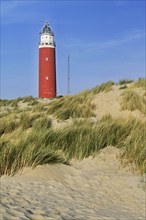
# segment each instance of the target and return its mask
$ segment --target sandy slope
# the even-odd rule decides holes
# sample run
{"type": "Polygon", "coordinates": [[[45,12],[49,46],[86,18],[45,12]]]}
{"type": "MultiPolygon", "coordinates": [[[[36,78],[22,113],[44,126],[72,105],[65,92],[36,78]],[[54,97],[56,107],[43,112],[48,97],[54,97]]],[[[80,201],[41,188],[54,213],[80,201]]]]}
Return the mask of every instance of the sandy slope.
{"type": "MultiPolygon", "coordinates": [[[[115,85],[111,88],[113,89],[107,93],[103,92],[100,93],[94,96],[93,101],[93,102],[96,107],[94,112],[97,118],[100,119],[102,116],[110,114],[113,118],[123,117],[121,118],[126,118],[130,116],[134,117],[138,119],[144,120],[146,119],[144,115],[138,110],[131,111],[127,110],[121,110],[121,106],[120,103],[122,98],[121,94],[123,93],[123,90],[119,90],[120,86],[115,85]]],[[[140,88],[134,88],[134,92],[136,92],[140,95],[143,96],[144,90],[143,90],[140,88]]]]}
{"type": "Polygon", "coordinates": [[[136,176],[129,172],[127,172],[123,169],[119,168],[119,162],[116,157],[118,150],[113,147],[107,147],[100,152],[94,159],[90,158],[90,157],[81,161],[73,161],[71,166],[61,165],[51,165],[39,166],[35,169],[24,169],[23,174],[12,177],[1,177],[1,219],[9,220],[12,219],[34,219],[39,220],[44,219],[51,220],[101,220],[105,219],[112,220],[145,220],[145,194],[140,185],[140,177],[136,176]]]}

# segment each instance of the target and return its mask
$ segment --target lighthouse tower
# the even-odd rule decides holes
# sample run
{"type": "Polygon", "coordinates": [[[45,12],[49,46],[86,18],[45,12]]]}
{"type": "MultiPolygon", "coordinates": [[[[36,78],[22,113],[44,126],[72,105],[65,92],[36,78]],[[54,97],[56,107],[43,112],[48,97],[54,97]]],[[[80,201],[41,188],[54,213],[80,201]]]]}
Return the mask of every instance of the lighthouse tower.
{"type": "Polygon", "coordinates": [[[40,34],[39,53],[39,97],[42,98],[51,98],[56,97],[56,69],[55,50],[55,46],[54,35],[47,21],[44,25],[40,34]]]}

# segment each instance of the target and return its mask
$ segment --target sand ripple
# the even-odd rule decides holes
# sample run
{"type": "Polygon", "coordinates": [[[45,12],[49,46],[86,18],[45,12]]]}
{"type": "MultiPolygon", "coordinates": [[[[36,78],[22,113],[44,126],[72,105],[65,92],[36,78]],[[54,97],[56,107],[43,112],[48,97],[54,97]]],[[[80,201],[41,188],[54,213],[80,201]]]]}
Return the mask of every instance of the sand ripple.
{"type": "Polygon", "coordinates": [[[145,193],[139,186],[139,177],[118,168],[119,164],[116,158],[116,148],[109,147],[103,150],[95,159],[88,158],[80,162],[73,163],[73,166],[57,165],[52,165],[38,166],[35,170],[27,169],[24,170],[23,175],[19,175],[12,177],[1,177],[1,219],[4,220],[27,219],[36,220],[87,220],[141,220],[145,220],[145,193]]]}

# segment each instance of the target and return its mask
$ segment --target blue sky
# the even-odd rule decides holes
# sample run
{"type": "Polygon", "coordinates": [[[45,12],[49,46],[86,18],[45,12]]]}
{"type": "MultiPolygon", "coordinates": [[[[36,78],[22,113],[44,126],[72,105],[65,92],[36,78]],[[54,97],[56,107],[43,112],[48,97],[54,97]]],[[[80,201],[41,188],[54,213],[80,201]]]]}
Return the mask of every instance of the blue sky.
{"type": "Polygon", "coordinates": [[[137,79],[145,76],[145,1],[141,0],[108,0],[96,1],[88,0],[84,1],[80,0],[76,1],[61,1],[39,0],[33,1],[19,0],[15,1],[11,0],[2,0],[1,3],[1,98],[8,99],[31,95],[37,98],[38,92],[38,53],[39,33],[45,21],[48,20],[55,34],[56,48],[57,76],[57,91],[58,95],[65,95],[67,92],[67,58],[70,54],[70,86],[71,94],[79,92],[85,89],[89,89],[103,82],[110,80],[117,82],[121,79],[137,79]]]}

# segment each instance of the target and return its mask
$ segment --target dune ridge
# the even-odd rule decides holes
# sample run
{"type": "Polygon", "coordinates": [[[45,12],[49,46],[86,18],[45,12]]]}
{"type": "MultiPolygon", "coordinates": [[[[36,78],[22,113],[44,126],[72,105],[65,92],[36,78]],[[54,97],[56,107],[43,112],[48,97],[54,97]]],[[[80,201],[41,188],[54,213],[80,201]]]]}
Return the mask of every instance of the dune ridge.
{"type": "Polygon", "coordinates": [[[118,85],[111,81],[102,84],[90,90],[85,90],[78,94],[51,99],[36,99],[31,96],[15,99],[17,100],[0,100],[1,110],[0,114],[1,122],[0,134],[1,138],[0,149],[0,219],[5,220],[86,220],[146,220],[146,171],[145,148],[146,144],[145,135],[145,118],[146,94],[145,89],[146,83],[146,79],[140,79],[135,82],[128,80],[121,80],[118,85]]]}

